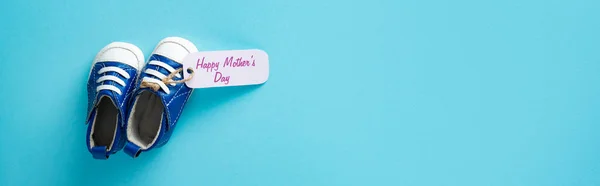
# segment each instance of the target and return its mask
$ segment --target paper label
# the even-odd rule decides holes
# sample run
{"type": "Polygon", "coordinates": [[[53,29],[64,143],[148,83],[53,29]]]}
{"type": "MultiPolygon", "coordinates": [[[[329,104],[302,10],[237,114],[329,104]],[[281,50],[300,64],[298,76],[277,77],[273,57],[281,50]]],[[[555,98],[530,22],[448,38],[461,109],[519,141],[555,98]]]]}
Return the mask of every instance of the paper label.
{"type": "Polygon", "coordinates": [[[263,84],[267,81],[269,74],[269,65],[268,56],[265,51],[254,49],[248,50],[237,50],[215,51],[205,51],[193,53],[186,56],[183,62],[184,72],[184,77],[187,78],[190,76],[190,70],[193,70],[193,78],[186,82],[186,85],[191,88],[203,88],[216,87],[237,86],[263,84]]]}

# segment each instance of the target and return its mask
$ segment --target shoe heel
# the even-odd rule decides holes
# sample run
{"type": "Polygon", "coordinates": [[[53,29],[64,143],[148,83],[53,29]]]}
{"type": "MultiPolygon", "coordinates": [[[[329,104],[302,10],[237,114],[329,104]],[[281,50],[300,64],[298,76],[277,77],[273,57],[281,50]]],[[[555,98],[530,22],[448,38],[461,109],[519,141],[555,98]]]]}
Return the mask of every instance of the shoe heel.
{"type": "Polygon", "coordinates": [[[130,156],[134,158],[138,157],[140,155],[141,151],[141,147],[138,146],[133,143],[129,142],[127,142],[124,149],[124,152],[130,156]]]}
{"type": "Polygon", "coordinates": [[[93,158],[98,159],[108,159],[109,157],[106,146],[95,146],[90,149],[91,155],[92,153],[93,158]]]}

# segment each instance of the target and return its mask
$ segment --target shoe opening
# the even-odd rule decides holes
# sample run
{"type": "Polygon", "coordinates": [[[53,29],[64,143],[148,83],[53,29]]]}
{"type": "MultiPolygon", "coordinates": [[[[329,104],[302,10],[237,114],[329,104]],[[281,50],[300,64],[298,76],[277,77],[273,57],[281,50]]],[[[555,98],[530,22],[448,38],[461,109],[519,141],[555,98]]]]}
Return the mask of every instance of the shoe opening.
{"type": "Polygon", "coordinates": [[[114,141],[118,124],[119,111],[114,103],[109,96],[103,96],[100,100],[96,109],[96,115],[92,125],[91,137],[90,142],[92,147],[97,146],[106,146],[109,151],[112,147],[114,141]]]}
{"type": "Polygon", "coordinates": [[[129,117],[129,123],[127,127],[127,136],[129,141],[137,145],[142,149],[147,149],[153,145],[156,141],[156,139],[160,130],[163,117],[163,109],[164,107],[160,97],[152,92],[145,91],[139,94],[134,104],[129,117]]]}

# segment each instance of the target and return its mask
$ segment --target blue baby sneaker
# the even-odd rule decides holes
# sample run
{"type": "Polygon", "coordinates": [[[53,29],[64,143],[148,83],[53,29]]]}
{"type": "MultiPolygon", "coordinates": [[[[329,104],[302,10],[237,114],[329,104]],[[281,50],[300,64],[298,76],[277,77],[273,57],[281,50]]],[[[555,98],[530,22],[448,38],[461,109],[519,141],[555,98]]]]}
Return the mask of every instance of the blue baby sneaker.
{"type": "Polygon", "coordinates": [[[127,118],[127,112],[129,100],[133,94],[136,80],[139,70],[144,65],[144,57],[140,49],[132,44],[120,42],[113,42],[103,48],[97,55],[94,61],[89,74],[87,86],[88,96],[88,111],[86,124],[88,125],[86,139],[88,149],[94,158],[99,159],[106,159],[111,155],[122,149],[125,143],[124,124],[127,118]]]}
{"type": "Polygon", "coordinates": [[[138,88],[133,95],[129,116],[126,127],[127,137],[127,141],[124,151],[129,155],[135,158],[141,153],[166,144],[170,137],[173,131],[185,105],[193,90],[180,81],[184,80],[182,60],[190,53],[198,51],[193,43],[185,39],[177,37],[168,37],[159,42],[149,59],[147,64],[141,71],[140,77],[137,83],[138,88]]]}

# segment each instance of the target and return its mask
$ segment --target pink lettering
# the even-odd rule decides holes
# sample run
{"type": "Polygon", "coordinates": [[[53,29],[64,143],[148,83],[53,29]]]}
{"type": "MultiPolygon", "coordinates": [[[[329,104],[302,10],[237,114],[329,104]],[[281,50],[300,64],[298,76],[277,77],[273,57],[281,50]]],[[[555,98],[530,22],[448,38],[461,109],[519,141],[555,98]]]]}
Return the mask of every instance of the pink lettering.
{"type": "MultiPolygon", "coordinates": [[[[224,67],[228,66],[229,67],[247,67],[251,65],[249,60],[243,60],[243,58],[241,57],[235,59],[235,62],[233,59],[235,58],[232,56],[226,58],[224,63],[223,66],[224,67]]],[[[252,66],[254,66],[253,64],[252,66]]]]}
{"type": "Polygon", "coordinates": [[[202,63],[200,63],[200,59],[197,60],[197,64],[196,69],[198,69],[198,67],[201,67],[204,61],[204,56],[202,59],[202,63]]]}
{"type": "Polygon", "coordinates": [[[215,75],[214,81],[215,83],[220,82],[224,83],[226,86],[229,82],[230,76],[223,76],[221,72],[216,72],[215,75]]]}
{"type": "Polygon", "coordinates": [[[214,71],[218,71],[220,62],[209,62],[205,63],[205,57],[203,57],[202,60],[198,59],[197,62],[196,69],[200,68],[205,69],[207,73],[210,69],[210,72],[214,71]]]}
{"type": "Polygon", "coordinates": [[[233,56],[229,57],[228,57],[225,59],[223,67],[227,66],[231,66],[233,60],[233,56]]]}

